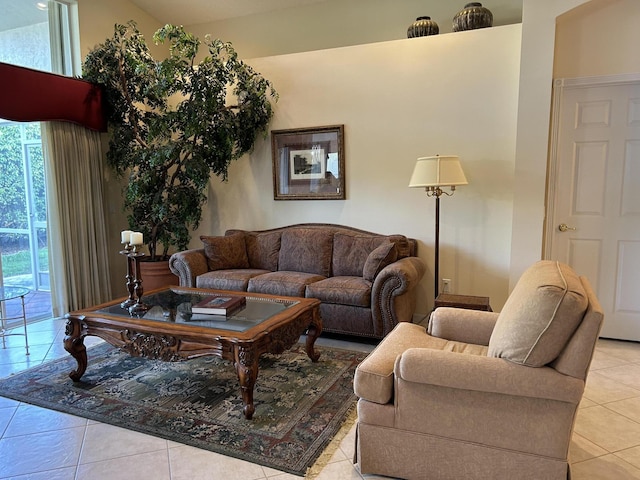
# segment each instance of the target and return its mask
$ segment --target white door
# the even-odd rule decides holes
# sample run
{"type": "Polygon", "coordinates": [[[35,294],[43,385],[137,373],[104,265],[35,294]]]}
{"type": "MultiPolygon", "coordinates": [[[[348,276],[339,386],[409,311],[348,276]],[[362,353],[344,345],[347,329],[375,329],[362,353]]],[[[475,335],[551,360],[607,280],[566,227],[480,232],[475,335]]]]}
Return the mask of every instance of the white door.
{"type": "Polygon", "coordinates": [[[556,84],[554,123],[555,139],[552,143],[547,231],[546,258],[567,262],[580,274],[588,277],[606,313],[601,337],[640,341],[640,78],[635,81],[596,85],[576,81],[574,85],[556,84]]]}

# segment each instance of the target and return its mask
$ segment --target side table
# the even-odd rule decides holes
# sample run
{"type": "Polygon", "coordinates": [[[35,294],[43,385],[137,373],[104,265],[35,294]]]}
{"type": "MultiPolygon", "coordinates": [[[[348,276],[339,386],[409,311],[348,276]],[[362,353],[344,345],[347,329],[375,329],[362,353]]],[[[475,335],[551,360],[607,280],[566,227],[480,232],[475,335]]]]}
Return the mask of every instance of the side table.
{"type": "Polygon", "coordinates": [[[3,348],[6,348],[5,337],[11,335],[24,335],[25,339],[26,355],[29,355],[29,350],[27,332],[27,324],[24,298],[30,291],[28,288],[15,286],[0,286],[0,303],[19,298],[21,299],[21,307],[22,315],[10,316],[5,317],[2,313],[2,309],[0,309],[0,335],[2,338],[3,348]],[[17,320],[21,318],[24,328],[24,334],[20,333],[9,332],[7,329],[7,322],[11,320],[17,320]]]}
{"type": "Polygon", "coordinates": [[[489,301],[489,297],[464,295],[447,294],[441,293],[435,300],[434,309],[440,307],[451,307],[468,309],[486,311],[492,311],[489,301]]]}

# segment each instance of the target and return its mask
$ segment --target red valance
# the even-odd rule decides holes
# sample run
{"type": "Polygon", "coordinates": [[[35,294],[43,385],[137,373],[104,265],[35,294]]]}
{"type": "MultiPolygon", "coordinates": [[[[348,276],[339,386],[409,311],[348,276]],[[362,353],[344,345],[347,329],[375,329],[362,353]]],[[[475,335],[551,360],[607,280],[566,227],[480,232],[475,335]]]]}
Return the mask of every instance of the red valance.
{"type": "Polygon", "coordinates": [[[82,80],[4,63],[0,62],[0,118],[16,121],[66,121],[76,123],[96,131],[106,131],[106,122],[102,107],[102,93],[99,86],[82,80]]]}

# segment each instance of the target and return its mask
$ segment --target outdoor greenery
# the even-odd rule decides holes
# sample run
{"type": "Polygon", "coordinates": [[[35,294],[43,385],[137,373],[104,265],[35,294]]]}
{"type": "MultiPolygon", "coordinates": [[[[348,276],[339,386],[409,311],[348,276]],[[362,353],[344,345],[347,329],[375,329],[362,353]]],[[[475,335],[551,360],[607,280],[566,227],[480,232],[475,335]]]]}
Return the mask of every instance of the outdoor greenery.
{"type": "MultiPolygon", "coordinates": [[[[35,221],[46,221],[46,206],[43,150],[41,143],[39,123],[25,123],[3,122],[0,126],[0,228],[0,253],[2,257],[2,270],[0,274],[6,279],[16,275],[32,274],[29,239],[29,212],[27,205],[31,202],[35,221]],[[28,198],[26,179],[30,180],[32,199],[28,198]]],[[[39,267],[42,272],[48,270],[46,228],[37,228],[34,240],[39,247],[39,267]]]]}
{"type": "MultiPolygon", "coordinates": [[[[5,278],[9,278],[15,276],[32,274],[30,251],[27,249],[8,254],[2,254],[2,273],[5,278]]],[[[38,249],[39,264],[41,271],[48,271],[48,249],[46,247],[38,249]]]]}
{"type": "MultiPolygon", "coordinates": [[[[25,167],[23,157],[23,152],[28,155],[31,168],[29,173],[34,191],[35,213],[37,220],[46,220],[45,182],[42,147],[40,143],[40,123],[27,123],[21,124],[8,122],[0,125],[0,187],[0,228],[19,229],[28,229],[27,193],[25,187],[25,167]]],[[[4,242],[10,242],[5,234],[4,242]]]]}
{"type": "Polygon", "coordinates": [[[83,68],[83,79],[103,85],[107,105],[110,139],[107,159],[109,164],[120,176],[129,176],[124,192],[124,207],[128,213],[129,229],[143,232],[152,259],[167,258],[171,246],[181,250],[186,249],[192,232],[199,224],[206,199],[206,191],[212,173],[226,182],[230,163],[251,150],[259,133],[265,132],[273,113],[270,99],[277,100],[277,94],[270,83],[238,58],[231,44],[207,37],[204,42],[209,54],[196,63],[201,41],[180,26],[166,25],[152,36],[156,44],[168,42],[170,55],[160,62],[153,59],[144,38],[133,21],[124,25],[116,25],[113,37],[96,47],[87,55],[83,68]],[[161,253],[157,250],[159,245],[164,246],[161,253]]]}

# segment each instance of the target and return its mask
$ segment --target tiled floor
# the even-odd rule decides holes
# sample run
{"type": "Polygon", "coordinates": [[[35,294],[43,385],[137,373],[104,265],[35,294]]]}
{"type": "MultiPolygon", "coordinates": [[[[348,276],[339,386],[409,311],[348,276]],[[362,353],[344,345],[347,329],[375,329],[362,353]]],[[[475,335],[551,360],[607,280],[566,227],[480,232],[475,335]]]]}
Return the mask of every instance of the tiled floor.
{"type": "MultiPolygon", "coordinates": [[[[224,480],[291,480],[301,478],[261,466],[191,447],[76,417],[20,403],[0,397],[0,478],[40,480],[102,479],[175,480],[219,479],[224,480]]],[[[613,480],[640,479],[640,344],[605,340],[600,340],[576,423],[571,451],[573,480],[609,479],[613,480]]],[[[47,320],[29,325],[30,356],[25,356],[24,337],[8,336],[6,349],[0,349],[0,378],[67,354],[62,347],[63,320],[47,320]]],[[[355,432],[353,427],[331,459],[318,476],[318,480],[370,480],[383,478],[370,475],[361,476],[351,462],[355,432]]],[[[373,347],[320,338],[319,344],[358,348],[368,351],[373,347]]],[[[86,342],[87,346],[101,340],[89,337],[86,342]]]]}

